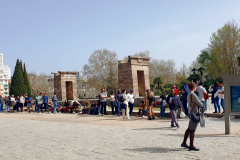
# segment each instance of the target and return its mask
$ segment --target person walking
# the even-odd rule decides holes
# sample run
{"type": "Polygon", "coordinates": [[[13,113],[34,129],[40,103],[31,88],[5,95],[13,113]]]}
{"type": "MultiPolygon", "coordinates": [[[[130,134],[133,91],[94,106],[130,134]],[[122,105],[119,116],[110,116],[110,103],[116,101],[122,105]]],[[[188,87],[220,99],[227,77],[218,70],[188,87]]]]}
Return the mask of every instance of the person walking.
{"type": "Polygon", "coordinates": [[[200,82],[198,85],[197,90],[199,99],[203,104],[203,106],[201,107],[203,114],[204,112],[205,100],[204,95],[208,94],[207,93],[206,89],[203,87],[203,82],[200,82]]]}
{"type": "Polygon", "coordinates": [[[135,99],[133,92],[133,90],[130,90],[130,93],[127,94],[128,101],[130,112],[130,116],[132,116],[133,109],[134,103],[134,97],[135,99]]]}
{"type": "Polygon", "coordinates": [[[171,127],[175,127],[179,128],[179,125],[177,119],[178,110],[181,109],[182,109],[180,103],[179,97],[175,94],[175,90],[173,89],[171,89],[171,94],[169,97],[168,95],[167,102],[169,105],[169,106],[171,113],[172,118],[171,123],[171,127]]]}
{"type": "Polygon", "coordinates": [[[121,94],[120,90],[119,90],[116,95],[115,98],[117,105],[115,111],[116,111],[118,116],[120,116],[120,104],[121,104],[120,100],[121,94]]]}
{"type": "MultiPolygon", "coordinates": [[[[195,132],[199,123],[200,122],[195,122],[190,119],[189,123],[188,128],[185,132],[183,141],[181,145],[181,147],[189,148],[190,152],[191,150],[196,151],[200,151],[193,145],[195,134],[195,132]],[[186,143],[189,136],[190,134],[190,146],[186,145],[188,144],[186,143]]],[[[199,108],[203,106],[203,104],[202,103],[194,92],[197,90],[196,84],[193,82],[192,82],[188,84],[189,90],[190,88],[190,93],[188,94],[189,110],[189,114],[194,113],[196,116],[199,112],[199,108]]]]}
{"type": "Polygon", "coordinates": [[[116,102],[115,101],[115,97],[114,92],[111,92],[110,99],[111,97],[111,105],[112,111],[112,115],[115,115],[116,109],[114,113],[115,104],[116,102]]]}
{"type": "Polygon", "coordinates": [[[46,93],[44,93],[43,100],[43,104],[45,109],[45,113],[48,109],[49,98],[46,93]]]}
{"type": "Polygon", "coordinates": [[[164,91],[160,97],[162,100],[160,104],[160,114],[161,118],[166,118],[165,111],[167,103],[166,102],[167,98],[166,97],[166,91],[165,93],[164,91]]]}
{"type": "Polygon", "coordinates": [[[103,87],[101,90],[100,96],[101,102],[101,112],[103,117],[103,112],[105,116],[106,114],[107,116],[106,109],[106,103],[107,93],[106,95],[105,91],[103,87]]]}
{"type": "Polygon", "coordinates": [[[221,105],[223,109],[222,115],[223,114],[225,113],[224,98],[224,86],[223,81],[219,81],[221,82],[219,83],[221,87],[221,92],[220,90],[219,94],[222,94],[221,101],[221,105]]]}
{"type": "Polygon", "coordinates": [[[215,93],[220,89],[219,86],[218,82],[215,82],[213,86],[210,86],[209,91],[210,92],[212,92],[212,103],[213,103],[215,108],[215,112],[212,113],[220,113],[221,111],[219,101],[219,97],[218,96],[214,97],[215,93]],[[217,110],[218,108],[218,112],[217,110]]]}
{"type": "Polygon", "coordinates": [[[25,100],[23,96],[24,95],[20,95],[19,99],[19,103],[20,111],[23,112],[23,108],[24,106],[25,100]]]}
{"type": "Polygon", "coordinates": [[[5,99],[1,96],[3,95],[0,95],[0,112],[3,112],[4,100],[5,99]]]}
{"type": "Polygon", "coordinates": [[[127,119],[131,119],[129,116],[128,101],[126,93],[126,92],[125,88],[123,91],[122,89],[122,94],[120,99],[122,99],[121,102],[122,100],[122,104],[120,105],[124,106],[126,106],[121,109],[122,111],[122,115],[124,120],[127,116],[127,119]]]}
{"type": "Polygon", "coordinates": [[[54,106],[53,113],[56,114],[57,101],[58,101],[57,97],[57,93],[54,93],[52,100],[54,106]]]}

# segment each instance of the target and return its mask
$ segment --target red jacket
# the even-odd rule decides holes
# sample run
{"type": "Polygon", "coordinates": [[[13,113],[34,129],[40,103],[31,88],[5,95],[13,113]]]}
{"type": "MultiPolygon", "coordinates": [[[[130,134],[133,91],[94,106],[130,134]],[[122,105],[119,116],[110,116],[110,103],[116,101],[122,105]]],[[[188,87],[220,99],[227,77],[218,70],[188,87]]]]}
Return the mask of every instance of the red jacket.
{"type": "Polygon", "coordinates": [[[208,91],[205,95],[204,93],[204,98],[206,102],[209,98],[208,91]]]}

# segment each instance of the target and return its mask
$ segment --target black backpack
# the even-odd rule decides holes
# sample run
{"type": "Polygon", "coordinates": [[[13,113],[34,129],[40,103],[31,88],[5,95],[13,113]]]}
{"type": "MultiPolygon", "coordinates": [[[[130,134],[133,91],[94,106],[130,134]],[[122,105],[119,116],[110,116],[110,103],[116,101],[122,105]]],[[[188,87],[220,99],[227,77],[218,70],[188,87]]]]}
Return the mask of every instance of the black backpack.
{"type": "Polygon", "coordinates": [[[124,99],[122,94],[120,97],[120,102],[124,102],[124,99]]]}

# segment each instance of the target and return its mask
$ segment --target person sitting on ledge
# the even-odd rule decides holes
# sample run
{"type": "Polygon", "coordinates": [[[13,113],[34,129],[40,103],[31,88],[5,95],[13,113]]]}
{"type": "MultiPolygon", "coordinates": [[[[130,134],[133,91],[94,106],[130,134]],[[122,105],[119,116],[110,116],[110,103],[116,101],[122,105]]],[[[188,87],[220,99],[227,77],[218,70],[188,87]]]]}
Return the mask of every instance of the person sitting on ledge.
{"type": "Polygon", "coordinates": [[[98,113],[98,109],[94,101],[93,100],[90,110],[90,115],[97,115],[98,113]]]}
{"type": "Polygon", "coordinates": [[[54,108],[53,107],[53,103],[49,102],[48,106],[49,108],[48,109],[48,113],[49,113],[53,112],[54,108]]]}
{"type": "Polygon", "coordinates": [[[82,112],[82,114],[86,114],[88,111],[90,107],[90,104],[87,98],[85,101],[84,109],[83,107],[82,112]]]}
{"type": "Polygon", "coordinates": [[[70,104],[68,100],[65,100],[65,103],[62,109],[61,108],[61,112],[62,112],[66,113],[70,108],[69,109],[70,105],[70,104]]]}
{"type": "Polygon", "coordinates": [[[81,106],[79,102],[78,101],[74,101],[76,102],[73,102],[72,107],[70,107],[71,111],[71,113],[75,113],[77,109],[78,110],[81,111],[81,107],[80,109],[81,106]]]}
{"type": "Polygon", "coordinates": [[[141,103],[141,107],[140,105],[138,116],[140,116],[140,112],[142,111],[143,115],[142,117],[144,118],[145,114],[145,108],[146,110],[145,105],[145,103],[142,99],[141,103]]]}

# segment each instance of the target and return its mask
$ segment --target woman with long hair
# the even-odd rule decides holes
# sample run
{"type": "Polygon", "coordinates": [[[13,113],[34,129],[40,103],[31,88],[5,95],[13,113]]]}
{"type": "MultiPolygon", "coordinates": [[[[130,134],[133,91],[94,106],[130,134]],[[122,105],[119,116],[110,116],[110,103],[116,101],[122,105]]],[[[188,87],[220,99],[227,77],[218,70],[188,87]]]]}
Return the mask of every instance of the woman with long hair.
{"type": "MultiPolygon", "coordinates": [[[[194,122],[191,118],[189,124],[189,125],[187,130],[185,132],[184,139],[181,145],[181,147],[189,148],[189,150],[198,151],[200,150],[193,145],[195,134],[195,132],[199,123],[200,122],[194,122]],[[190,134],[190,145],[189,147],[186,143],[189,136],[190,134]]],[[[197,95],[194,93],[197,89],[196,83],[192,82],[188,84],[189,90],[190,88],[190,93],[188,95],[188,100],[189,104],[188,111],[189,109],[189,114],[194,113],[196,116],[199,112],[199,108],[201,108],[203,104],[202,103],[199,99],[197,95]]]]}
{"type": "Polygon", "coordinates": [[[150,89],[147,89],[146,93],[147,91],[147,98],[149,102],[148,111],[148,120],[156,119],[155,118],[153,110],[153,107],[155,103],[155,99],[154,94],[150,89]]]}

